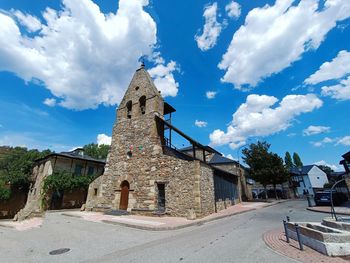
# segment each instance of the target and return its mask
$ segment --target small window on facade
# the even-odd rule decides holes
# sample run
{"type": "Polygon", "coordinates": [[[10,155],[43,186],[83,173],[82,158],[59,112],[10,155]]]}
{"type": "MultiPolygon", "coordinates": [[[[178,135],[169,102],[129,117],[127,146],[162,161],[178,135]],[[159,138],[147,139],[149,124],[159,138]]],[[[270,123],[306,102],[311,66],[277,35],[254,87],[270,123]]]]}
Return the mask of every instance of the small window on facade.
{"type": "Polygon", "coordinates": [[[94,188],[94,195],[97,196],[98,189],[96,188],[94,188]]]}
{"type": "Polygon", "coordinates": [[[94,167],[93,166],[89,166],[88,169],[87,175],[93,175],[94,171],[94,167]]]}
{"type": "Polygon", "coordinates": [[[128,101],[126,105],[127,114],[127,118],[129,118],[130,119],[132,115],[132,101],[128,101]]]}
{"type": "Polygon", "coordinates": [[[146,110],[146,96],[142,96],[139,100],[140,110],[142,114],[145,114],[146,110]]]}
{"type": "Polygon", "coordinates": [[[136,91],[139,90],[139,86],[136,86],[135,89],[136,91]]]}
{"type": "Polygon", "coordinates": [[[78,164],[75,166],[75,168],[74,175],[79,176],[83,175],[82,174],[83,166],[78,164]]]}
{"type": "Polygon", "coordinates": [[[129,160],[132,156],[132,153],[133,152],[129,151],[127,153],[127,157],[129,160]]]}

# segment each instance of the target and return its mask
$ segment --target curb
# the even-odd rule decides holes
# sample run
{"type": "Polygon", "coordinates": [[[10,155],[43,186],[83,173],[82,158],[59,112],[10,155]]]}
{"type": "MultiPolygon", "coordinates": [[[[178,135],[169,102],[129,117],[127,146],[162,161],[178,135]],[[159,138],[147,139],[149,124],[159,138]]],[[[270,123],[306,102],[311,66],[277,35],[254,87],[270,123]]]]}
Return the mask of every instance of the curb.
{"type": "MultiPolygon", "coordinates": [[[[330,214],[332,213],[329,211],[316,210],[312,208],[308,208],[310,207],[307,208],[305,209],[313,212],[323,213],[330,214]]],[[[338,212],[336,211],[337,216],[338,214],[341,215],[346,215],[350,216],[350,213],[342,212],[338,212]]]]}
{"type": "MultiPolygon", "coordinates": [[[[213,218],[204,219],[200,219],[197,221],[190,223],[176,226],[166,227],[155,227],[138,225],[108,220],[102,220],[99,222],[110,224],[123,226],[132,228],[137,229],[151,231],[168,231],[181,229],[193,226],[200,226],[206,223],[237,215],[256,210],[265,208],[281,203],[288,201],[289,200],[282,200],[267,205],[259,208],[252,208],[234,213],[225,215],[221,215],[213,218]]],[[[62,215],[70,217],[78,218],[82,218],[81,216],[77,215],[73,215],[65,213],[62,213],[62,215]]]]}
{"type": "Polygon", "coordinates": [[[165,231],[176,230],[185,228],[193,226],[200,226],[206,223],[225,218],[251,211],[256,210],[256,208],[251,208],[251,209],[227,215],[224,215],[213,218],[201,220],[201,219],[197,221],[190,223],[176,226],[168,227],[153,227],[137,225],[119,222],[107,220],[103,220],[100,222],[102,222],[115,225],[119,225],[137,229],[152,231],[165,231]]]}
{"type": "Polygon", "coordinates": [[[8,228],[11,229],[15,229],[15,227],[10,225],[2,224],[0,221],[0,227],[8,228]]]}

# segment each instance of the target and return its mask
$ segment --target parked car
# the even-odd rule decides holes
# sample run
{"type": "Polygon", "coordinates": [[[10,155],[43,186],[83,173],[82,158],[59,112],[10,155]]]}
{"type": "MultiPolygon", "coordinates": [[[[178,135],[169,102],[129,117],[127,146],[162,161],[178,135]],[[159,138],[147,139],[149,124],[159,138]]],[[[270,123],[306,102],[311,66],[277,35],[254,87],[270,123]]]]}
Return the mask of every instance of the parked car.
{"type": "MultiPolygon", "coordinates": [[[[287,197],[287,196],[286,192],[279,189],[276,189],[276,193],[278,198],[281,199],[286,199],[287,197]]],[[[267,197],[270,198],[274,198],[276,197],[274,189],[270,189],[268,190],[267,191],[267,197]]],[[[260,199],[266,199],[265,191],[263,191],[261,192],[256,196],[260,199]]]]}
{"type": "MultiPolygon", "coordinates": [[[[316,206],[318,206],[327,205],[327,206],[331,205],[331,190],[322,190],[324,191],[319,191],[315,193],[314,199],[316,206]]],[[[346,194],[340,192],[336,192],[334,189],[332,193],[333,204],[335,205],[339,205],[347,201],[348,199],[346,195],[346,194]]]]}

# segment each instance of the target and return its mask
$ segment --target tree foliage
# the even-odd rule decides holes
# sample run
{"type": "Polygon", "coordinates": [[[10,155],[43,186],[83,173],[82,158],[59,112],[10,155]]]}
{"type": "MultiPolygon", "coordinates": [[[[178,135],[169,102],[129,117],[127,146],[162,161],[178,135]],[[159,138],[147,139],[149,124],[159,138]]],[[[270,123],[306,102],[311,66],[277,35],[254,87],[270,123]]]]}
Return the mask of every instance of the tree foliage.
{"type": "Polygon", "coordinates": [[[324,172],[326,173],[329,178],[329,174],[330,176],[334,171],[332,168],[326,165],[318,165],[318,169],[319,168],[324,172]]]}
{"type": "Polygon", "coordinates": [[[70,190],[82,188],[88,188],[89,184],[97,177],[93,175],[91,176],[75,176],[70,173],[66,171],[56,171],[51,175],[49,176],[44,179],[43,189],[44,193],[46,193],[50,190],[55,191],[66,190],[70,190]]]}
{"type": "Polygon", "coordinates": [[[84,146],[83,145],[84,153],[94,158],[99,159],[106,159],[107,157],[110,146],[102,144],[100,145],[93,143],[91,143],[84,146]]]}
{"type": "Polygon", "coordinates": [[[8,200],[10,198],[11,192],[10,188],[6,187],[6,185],[4,181],[0,180],[0,200],[8,200]]]}
{"type": "Polygon", "coordinates": [[[303,164],[299,155],[297,154],[299,153],[294,152],[293,154],[293,158],[294,166],[298,168],[303,167],[303,164]]]}
{"type": "Polygon", "coordinates": [[[253,179],[262,184],[266,188],[267,184],[272,184],[275,188],[277,184],[280,184],[284,182],[288,179],[288,173],[284,165],[282,158],[275,153],[269,152],[270,145],[266,142],[260,142],[260,141],[256,144],[252,143],[247,148],[243,150],[243,159],[249,167],[249,173],[253,179]]]}
{"type": "Polygon", "coordinates": [[[0,181],[4,182],[0,185],[0,190],[3,197],[8,195],[10,190],[9,186],[13,187],[22,188],[28,187],[32,179],[31,176],[32,172],[33,164],[35,160],[43,157],[51,153],[51,151],[47,150],[41,152],[37,150],[28,150],[27,148],[19,147],[9,148],[7,147],[6,153],[3,153],[0,159],[0,181]]]}
{"type": "Polygon", "coordinates": [[[289,170],[294,166],[293,163],[292,158],[289,152],[288,151],[285,153],[285,157],[284,159],[286,168],[289,170]]]}

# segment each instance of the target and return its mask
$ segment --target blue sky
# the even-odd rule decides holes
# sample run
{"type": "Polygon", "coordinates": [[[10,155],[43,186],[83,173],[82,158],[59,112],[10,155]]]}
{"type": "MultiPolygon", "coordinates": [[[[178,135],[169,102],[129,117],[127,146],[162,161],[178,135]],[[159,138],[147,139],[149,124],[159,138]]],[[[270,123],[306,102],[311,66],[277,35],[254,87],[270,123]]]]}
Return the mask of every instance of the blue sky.
{"type": "Polygon", "coordinates": [[[271,143],[271,149],[284,157],[285,152],[298,152],[305,164],[327,164],[338,170],[340,157],[350,149],[349,109],[350,95],[350,2],[337,0],[225,1],[161,1],[131,0],[109,1],[95,0],[31,1],[0,1],[0,145],[23,146],[42,149],[49,148],[59,152],[92,142],[108,142],[115,116],[115,111],[134,72],[140,65],[140,58],[144,56],[146,67],[166,100],[178,110],[173,116],[174,125],[204,144],[209,144],[225,154],[237,158],[241,146],[259,139],[271,143]]]}

